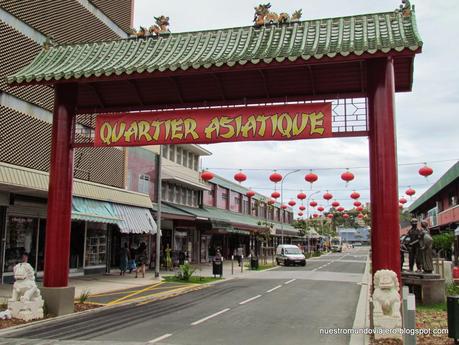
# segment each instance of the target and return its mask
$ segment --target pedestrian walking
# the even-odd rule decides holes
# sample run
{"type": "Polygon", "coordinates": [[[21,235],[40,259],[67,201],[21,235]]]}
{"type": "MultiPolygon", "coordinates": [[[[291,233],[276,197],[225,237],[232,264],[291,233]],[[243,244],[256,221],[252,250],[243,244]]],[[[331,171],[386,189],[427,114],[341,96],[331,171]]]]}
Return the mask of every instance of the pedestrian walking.
{"type": "Polygon", "coordinates": [[[129,253],[128,244],[126,243],[123,244],[125,245],[121,248],[120,253],[120,275],[124,276],[128,268],[129,253]]]}
{"type": "Polygon", "coordinates": [[[142,274],[143,279],[145,276],[145,268],[147,261],[146,249],[146,245],[145,242],[142,242],[137,250],[137,261],[138,267],[136,271],[136,275],[135,278],[137,278],[139,273],[143,273],[142,274]]]}
{"type": "Polygon", "coordinates": [[[135,258],[136,252],[134,249],[130,248],[129,247],[128,258],[128,267],[129,273],[131,273],[137,269],[136,265],[136,261],[135,258]]]}
{"type": "Polygon", "coordinates": [[[243,249],[240,245],[237,249],[237,258],[239,267],[241,266],[243,257],[243,249]]]}

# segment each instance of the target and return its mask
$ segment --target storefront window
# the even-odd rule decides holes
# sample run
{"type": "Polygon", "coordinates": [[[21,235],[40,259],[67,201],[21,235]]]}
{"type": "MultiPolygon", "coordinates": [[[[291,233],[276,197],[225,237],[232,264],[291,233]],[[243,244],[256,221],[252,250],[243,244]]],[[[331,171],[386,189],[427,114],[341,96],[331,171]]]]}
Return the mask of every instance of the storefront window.
{"type": "Polygon", "coordinates": [[[14,267],[17,263],[21,262],[22,256],[26,252],[29,256],[29,262],[35,269],[36,265],[36,250],[37,228],[37,219],[31,218],[13,216],[8,219],[6,239],[5,256],[5,272],[12,272],[14,267]]]}
{"type": "Polygon", "coordinates": [[[86,243],[86,266],[104,265],[106,262],[107,225],[99,223],[88,223],[86,243]]]}

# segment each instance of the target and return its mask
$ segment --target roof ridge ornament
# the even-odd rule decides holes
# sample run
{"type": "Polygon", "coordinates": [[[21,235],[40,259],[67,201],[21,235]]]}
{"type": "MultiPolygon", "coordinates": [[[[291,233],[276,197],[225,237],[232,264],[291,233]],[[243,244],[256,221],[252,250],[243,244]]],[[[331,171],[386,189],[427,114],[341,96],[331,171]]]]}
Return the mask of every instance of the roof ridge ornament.
{"type": "Polygon", "coordinates": [[[411,5],[411,4],[410,0],[402,0],[402,4],[399,7],[399,9],[396,9],[396,12],[400,12],[403,17],[407,17],[411,16],[412,12],[413,10],[414,12],[414,5],[411,5]]]}
{"type": "Polygon", "coordinates": [[[148,37],[149,36],[158,36],[162,34],[169,34],[170,32],[169,28],[167,27],[170,25],[168,16],[166,16],[162,15],[158,17],[154,17],[155,21],[155,24],[149,27],[148,29],[144,27],[140,26],[138,31],[134,27],[131,31],[131,37],[144,38],[148,37]]]}
{"type": "Polygon", "coordinates": [[[256,7],[254,7],[255,11],[253,22],[255,27],[260,27],[264,25],[275,24],[282,24],[294,22],[298,22],[302,15],[302,9],[296,10],[291,16],[287,13],[283,12],[279,14],[275,12],[270,11],[271,6],[270,2],[266,4],[260,4],[256,7]]]}
{"type": "Polygon", "coordinates": [[[42,45],[44,50],[46,51],[50,49],[51,48],[58,44],[52,36],[47,36],[45,41],[44,41],[42,45]]]}

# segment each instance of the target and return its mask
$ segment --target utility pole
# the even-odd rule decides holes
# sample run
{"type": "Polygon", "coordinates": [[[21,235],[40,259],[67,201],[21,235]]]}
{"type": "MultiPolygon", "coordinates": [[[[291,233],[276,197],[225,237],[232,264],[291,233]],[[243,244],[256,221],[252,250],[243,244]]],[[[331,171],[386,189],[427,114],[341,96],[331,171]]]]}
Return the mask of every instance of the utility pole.
{"type": "Polygon", "coordinates": [[[156,245],[156,249],[155,272],[155,277],[160,277],[160,256],[161,250],[160,252],[161,238],[161,219],[162,213],[161,215],[162,192],[162,177],[161,173],[162,167],[162,145],[159,145],[159,153],[157,161],[157,214],[157,218],[156,225],[157,223],[156,245]]]}
{"type": "MultiPolygon", "coordinates": [[[[297,169],[288,173],[282,178],[281,183],[281,205],[283,205],[283,184],[287,176],[293,173],[295,173],[301,171],[301,169],[297,169]]],[[[283,213],[283,218],[281,224],[281,244],[284,244],[284,229],[283,225],[285,220],[285,213],[283,213]]]]}

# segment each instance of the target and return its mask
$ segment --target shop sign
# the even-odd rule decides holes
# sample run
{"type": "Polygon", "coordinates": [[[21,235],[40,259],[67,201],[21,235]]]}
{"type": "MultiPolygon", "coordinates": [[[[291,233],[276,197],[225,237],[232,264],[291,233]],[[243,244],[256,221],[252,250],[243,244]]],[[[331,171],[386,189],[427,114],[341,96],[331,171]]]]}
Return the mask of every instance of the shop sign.
{"type": "Polygon", "coordinates": [[[293,104],[273,106],[254,106],[227,108],[200,109],[156,112],[137,112],[99,115],[96,120],[95,146],[141,146],[163,144],[203,144],[223,142],[310,139],[332,137],[331,103],[311,103],[309,104],[293,104]]]}

